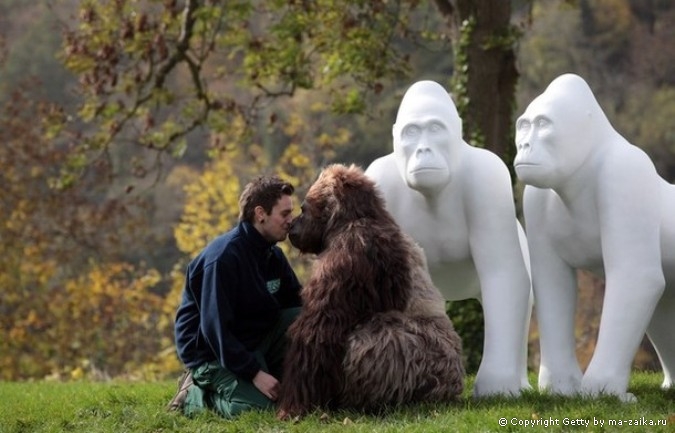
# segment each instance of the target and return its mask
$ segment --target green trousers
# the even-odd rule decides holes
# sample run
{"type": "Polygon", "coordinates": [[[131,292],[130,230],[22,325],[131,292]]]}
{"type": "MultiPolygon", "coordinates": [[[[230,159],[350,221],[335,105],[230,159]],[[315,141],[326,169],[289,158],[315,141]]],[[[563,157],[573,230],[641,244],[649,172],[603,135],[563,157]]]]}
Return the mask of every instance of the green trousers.
{"type": "MultiPolygon", "coordinates": [[[[213,410],[224,418],[232,418],[244,411],[258,409],[270,409],[274,407],[274,403],[258,390],[251,381],[237,376],[216,362],[201,365],[191,371],[194,384],[189,390],[183,410],[186,415],[190,416],[207,409],[213,410]]],[[[282,371],[284,357],[287,345],[286,331],[300,312],[300,307],[282,310],[280,317],[278,321],[255,349],[254,353],[263,370],[280,380],[282,371]]]]}

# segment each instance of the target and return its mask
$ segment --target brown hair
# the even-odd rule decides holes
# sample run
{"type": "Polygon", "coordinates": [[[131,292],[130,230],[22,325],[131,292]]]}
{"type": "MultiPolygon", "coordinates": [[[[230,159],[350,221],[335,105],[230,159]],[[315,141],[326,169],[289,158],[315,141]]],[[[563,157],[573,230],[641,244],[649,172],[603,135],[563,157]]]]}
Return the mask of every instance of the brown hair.
{"type": "Polygon", "coordinates": [[[246,185],[240,197],[239,202],[240,213],[239,214],[239,221],[247,221],[253,224],[254,210],[257,206],[261,206],[268,215],[271,213],[273,207],[283,195],[292,195],[294,192],[294,188],[290,183],[283,180],[276,176],[258,176],[246,185]]]}

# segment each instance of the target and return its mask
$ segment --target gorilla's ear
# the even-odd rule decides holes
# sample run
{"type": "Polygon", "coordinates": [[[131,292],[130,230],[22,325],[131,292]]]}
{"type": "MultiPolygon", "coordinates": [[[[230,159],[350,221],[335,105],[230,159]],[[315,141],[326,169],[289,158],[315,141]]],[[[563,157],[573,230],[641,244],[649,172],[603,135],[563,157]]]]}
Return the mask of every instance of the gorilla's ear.
{"type": "Polygon", "coordinates": [[[382,205],[376,191],[374,182],[366,176],[363,170],[355,164],[348,167],[344,166],[340,167],[335,173],[336,177],[336,185],[335,192],[338,204],[340,207],[340,213],[349,219],[356,219],[366,217],[374,217],[378,214],[382,205]]]}

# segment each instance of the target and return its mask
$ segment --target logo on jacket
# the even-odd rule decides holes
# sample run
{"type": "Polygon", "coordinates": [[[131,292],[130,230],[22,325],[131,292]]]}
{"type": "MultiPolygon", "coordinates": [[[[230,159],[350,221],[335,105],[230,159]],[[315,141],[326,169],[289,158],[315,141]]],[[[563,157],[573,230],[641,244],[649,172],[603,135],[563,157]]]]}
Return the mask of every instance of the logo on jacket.
{"type": "Polygon", "coordinates": [[[272,294],[276,293],[280,288],[281,283],[281,279],[274,279],[276,280],[271,280],[266,282],[266,286],[269,293],[272,294]]]}

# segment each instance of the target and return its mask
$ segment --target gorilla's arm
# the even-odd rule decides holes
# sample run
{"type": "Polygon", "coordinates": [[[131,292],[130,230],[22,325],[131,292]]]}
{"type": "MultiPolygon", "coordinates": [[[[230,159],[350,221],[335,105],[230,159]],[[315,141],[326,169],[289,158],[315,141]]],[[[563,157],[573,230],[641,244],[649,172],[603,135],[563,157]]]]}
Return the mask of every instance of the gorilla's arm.
{"type": "Polygon", "coordinates": [[[343,375],[341,365],[345,351],[344,342],[346,335],[339,338],[340,330],[330,334],[313,332],[315,330],[324,329],[331,326],[331,319],[341,320],[333,314],[325,315],[318,312],[311,312],[304,310],[289,330],[290,341],[281,381],[279,407],[277,415],[279,419],[286,419],[303,415],[316,408],[328,408],[335,405],[338,396],[343,383],[343,375]]]}

